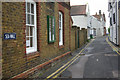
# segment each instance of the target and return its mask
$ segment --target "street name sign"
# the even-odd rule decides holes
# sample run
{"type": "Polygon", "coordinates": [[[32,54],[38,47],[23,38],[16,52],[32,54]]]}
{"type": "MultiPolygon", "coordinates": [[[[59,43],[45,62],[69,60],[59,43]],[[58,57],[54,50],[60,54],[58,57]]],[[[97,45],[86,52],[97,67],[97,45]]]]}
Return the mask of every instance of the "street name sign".
{"type": "Polygon", "coordinates": [[[16,33],[4,33],[4,39],[7,40],[12,39],[16,39],[16,33]]]}

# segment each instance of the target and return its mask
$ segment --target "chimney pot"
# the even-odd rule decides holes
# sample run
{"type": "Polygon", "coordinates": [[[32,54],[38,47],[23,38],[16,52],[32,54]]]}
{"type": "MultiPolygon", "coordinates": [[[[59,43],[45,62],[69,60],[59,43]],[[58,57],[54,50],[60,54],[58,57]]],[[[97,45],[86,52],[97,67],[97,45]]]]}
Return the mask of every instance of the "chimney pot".
{"type": "Polygon", "coordinates": [[[101,15],[101,10],[99,10],[99,15],[101,15]]]}

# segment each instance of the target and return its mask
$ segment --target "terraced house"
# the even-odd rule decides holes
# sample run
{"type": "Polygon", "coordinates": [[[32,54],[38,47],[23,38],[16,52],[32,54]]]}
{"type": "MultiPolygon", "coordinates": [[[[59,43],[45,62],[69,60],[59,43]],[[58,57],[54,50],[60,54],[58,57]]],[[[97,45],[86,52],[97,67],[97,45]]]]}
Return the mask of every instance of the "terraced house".
{"type": "Polygon", "coordinates": [[[119,30],[118,32],[119,28],[119,14],[118,11],[119,13],[118,7],[119,9],[118,2],[119,1],[120,1],[120,0],[114,0],[109,0],[108,9],[109,13],[110,27],[110,41],[117,45],[119,45],[119,30]]]}
{"type": "Polygon", "coordinates": [[[19,78],[28,77],[36,71],[39,70],[46,65],[53,62],[58,59],[70,53],[71,52],[70,48],[71,34],[71,28],[72,24],[70,16],[70,2],[36,2],[33,0],[26,0],[26,2],[2,2],[2,40],[0,44],[1,46],[2,44],[2,61],[3,59],[2,66],[2,78],[19,78]]]}
{"type": "MultiPolygon", "coordinates": [[[[118,7],[119,7],[118,11],[119,15],[118,13],[119,18],[119,22],[118,20],[119,27],[120,25],[120,0],[119,0],[118,7]]],[[[119,34],[118,37],[119,35],[119,48],[120,46],[120,27],[119,28],[119,32],[118,30],[119,34]]]]}
{"type": "Polygon", "coordinates": [[[92,15],[93,17],[91,21],[91,25],[95,28],[96,28],[96,37],[105,36],[106,34],[106,18],[104,12],[102,15],[101,10],[99,10],[99,14],[97,14],[97,11],[95,15],[92,15]],[[94,21],[95,19],[95,23],[94,21]]]}

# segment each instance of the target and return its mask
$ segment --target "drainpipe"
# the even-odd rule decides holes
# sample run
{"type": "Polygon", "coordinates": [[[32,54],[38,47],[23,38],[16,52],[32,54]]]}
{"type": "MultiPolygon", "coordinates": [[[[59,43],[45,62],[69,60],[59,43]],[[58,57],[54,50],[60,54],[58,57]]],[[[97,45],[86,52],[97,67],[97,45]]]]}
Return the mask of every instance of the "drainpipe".
{"type": "Polygon", "coordinates": [[[117,7],[116,12],[117,12],[116,15],[116,42],[118,46],[118,0],[117,0],[116,5],[117,3],[117,5],[116,9],[117,7]]]}
{"type": "Polygon", "coordinates": [[[115,17],[116,21],[116,26],[115,24],[116,28],[116,46],[117,44],[117,1],[115,4],[116,12],[115,10],[116,13],[116,17],[115,15],[116,19],[115,17]]]}
{"type": "MultiPolygon", "coordinates": [[[[119,0],[117,0],[117,22],[118,26],[117,24],[118,32],[118,36],[117,34],[118,38],[117,36],[118,40],[117,38],[118,41],[118,45],[119,46],[120,46],[120,45],[119,41],[120,43],[119,38],[120,40],[119,35],[120,35],[119,32],[120,34],[119,29],[119,11],[118,13],[119,9],[119,0]]],[[[118,49],[119,53],[120,52],[120,48],[118,47],[118,49]]]]}

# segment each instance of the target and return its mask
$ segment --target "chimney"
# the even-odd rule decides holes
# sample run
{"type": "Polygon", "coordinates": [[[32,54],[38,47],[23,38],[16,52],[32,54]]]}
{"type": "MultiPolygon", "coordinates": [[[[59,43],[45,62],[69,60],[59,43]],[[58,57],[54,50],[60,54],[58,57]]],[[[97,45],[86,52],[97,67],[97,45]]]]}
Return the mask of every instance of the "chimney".
{"type": "Polygon", "coordinates": [[[99,15],[101,15],[101,10],[99,10],[99,15]]]}
{"type": "Polygon", "coordinates": [[[103,11],[103,15],[106,15],[104,13],[103,11]]]}
{"type": "Polygon", "coordinates": [[[96,14],[94,15],[97,15],[97,11],[96,14]]]}

